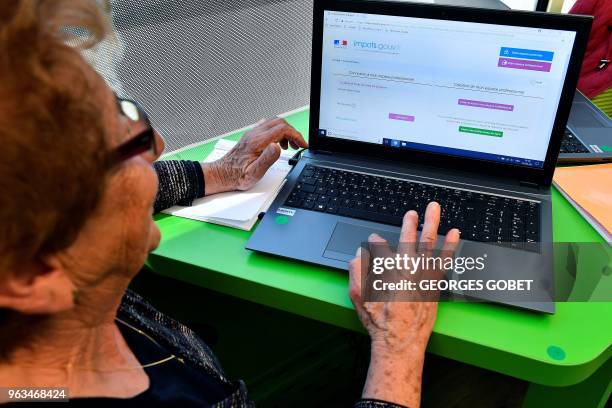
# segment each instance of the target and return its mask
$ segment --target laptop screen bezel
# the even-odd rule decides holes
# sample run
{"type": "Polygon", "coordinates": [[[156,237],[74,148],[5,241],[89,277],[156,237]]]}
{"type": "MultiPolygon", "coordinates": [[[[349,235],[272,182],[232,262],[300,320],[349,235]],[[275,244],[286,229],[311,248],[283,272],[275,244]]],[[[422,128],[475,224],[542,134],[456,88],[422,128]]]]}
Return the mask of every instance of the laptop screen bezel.
{"type": "Polygon", "coordinates": [[[313,18],[311,90],[309,130],[309,143],[312,150],[364,155],[394,161],[426,164],[444,168],[457,169],[476,173],[485,171],[492,175],[497,175],[543,186],[550,186],[558,156],[562,139],[569,115],[592,22],[592,17],[533,12],[498,10],[416,3],[385,2],[364,0],[359,1],[345,0],[315,0],[313,18]],[[402,149],[376,144],[318,135],[320,105],[323,35],[323,19],[325,10],[423,18],[525,27],[574,31],[576,35],[558,108],[549,145],[542,168],[513,165],[497,162],[408,149],[402,149]]]}

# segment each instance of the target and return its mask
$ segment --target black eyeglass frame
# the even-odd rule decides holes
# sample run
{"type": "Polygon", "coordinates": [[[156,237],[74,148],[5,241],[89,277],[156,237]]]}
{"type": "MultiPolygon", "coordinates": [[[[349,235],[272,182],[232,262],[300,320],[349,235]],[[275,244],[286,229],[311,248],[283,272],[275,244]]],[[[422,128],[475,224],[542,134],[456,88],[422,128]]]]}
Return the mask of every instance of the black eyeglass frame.
{"type": "Polygon", "coordinates": [[[148,116],[146,112],[138,102],[129,99],[121,98],[115,95],[119,112],[134,122],[145,121],[146,129],[140,132],[112,150],[109,157],[109,167],[113,167],[131,158],[146,152],[150,151],[153,155],[157,155],[157,150],[154,131],[148,116]],[[125,102],[132,104],[135,108],[139,116],[136,120],[132,118],[125,111],[122,104],[125,102]]]}

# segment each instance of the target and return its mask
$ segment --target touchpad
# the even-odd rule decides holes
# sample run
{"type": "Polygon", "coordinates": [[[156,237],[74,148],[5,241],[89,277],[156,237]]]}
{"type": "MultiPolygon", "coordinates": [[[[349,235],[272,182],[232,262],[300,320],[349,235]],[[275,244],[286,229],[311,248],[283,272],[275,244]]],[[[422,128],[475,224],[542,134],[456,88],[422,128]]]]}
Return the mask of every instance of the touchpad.
{"type": "Polygon", "coordinates": [[[354,257],[358,247],[360,246],[362,242],[367,242],[370,234],[375,233],[387,240],[391,245],[396,245],[399,239],[399,232],[383,227],[375,228],[343,222],[338,222],[324,251],[323,257],[349,262],[354,257]]]}

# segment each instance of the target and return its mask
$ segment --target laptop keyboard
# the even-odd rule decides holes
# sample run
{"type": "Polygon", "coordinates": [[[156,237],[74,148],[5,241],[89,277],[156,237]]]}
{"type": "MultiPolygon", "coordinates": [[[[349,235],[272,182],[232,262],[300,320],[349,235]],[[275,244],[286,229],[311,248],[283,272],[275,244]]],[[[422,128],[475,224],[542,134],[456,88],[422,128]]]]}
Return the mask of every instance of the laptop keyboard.
{"type": "Polygon", "coordinates": [[[589,153],[589,151],[584,144],[573,135],[570,131],[566,129],[565,133],[562,140],[561,146],[560,153],[589,153]]]}
{"type": "Polygon", "coordinates": [[[538,242],[540,238],[539,224],[540,204],[536,202],[515,199],[452,188],[370,175],[335,169],[306,165],[300,175],[297,183],[284,204],[286,206],[329,213],[391,225],[401,226],[404,213],[410,210],[416,210],[421,221],[428,202],[437,201],[441,206],[441,222],[438,233],[445,234],[452,228],[459,228],[462,233],[462,238],[482,242],[494,242],[521,249],[530,249],[534,246],[524,244],[538,242]]]}

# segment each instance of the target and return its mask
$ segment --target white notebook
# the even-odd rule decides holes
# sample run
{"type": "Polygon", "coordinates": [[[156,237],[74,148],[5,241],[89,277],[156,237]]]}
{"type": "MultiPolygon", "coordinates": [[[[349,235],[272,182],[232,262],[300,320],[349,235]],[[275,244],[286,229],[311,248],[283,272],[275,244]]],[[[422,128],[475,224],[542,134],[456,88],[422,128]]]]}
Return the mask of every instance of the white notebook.
{"type": "MultiPolygon", "coordinates": [[[[187,207],[181,206],[175,206],[165,210],[163,212],[171,215],[228,226],[244,230],[250,230],[257,220],[259,213],[266,211],[280,190],[291,167],[288,162],[295,152],[290,150],[283,150],[279,159],[268,170],[262,179],[249,190],[221,193],[195,200],[192,206],[187,207]]],[[[221,139],[216,144],[214,149],[203,162],[211,162],[223,157],[237,142],[221,139]]]]}

